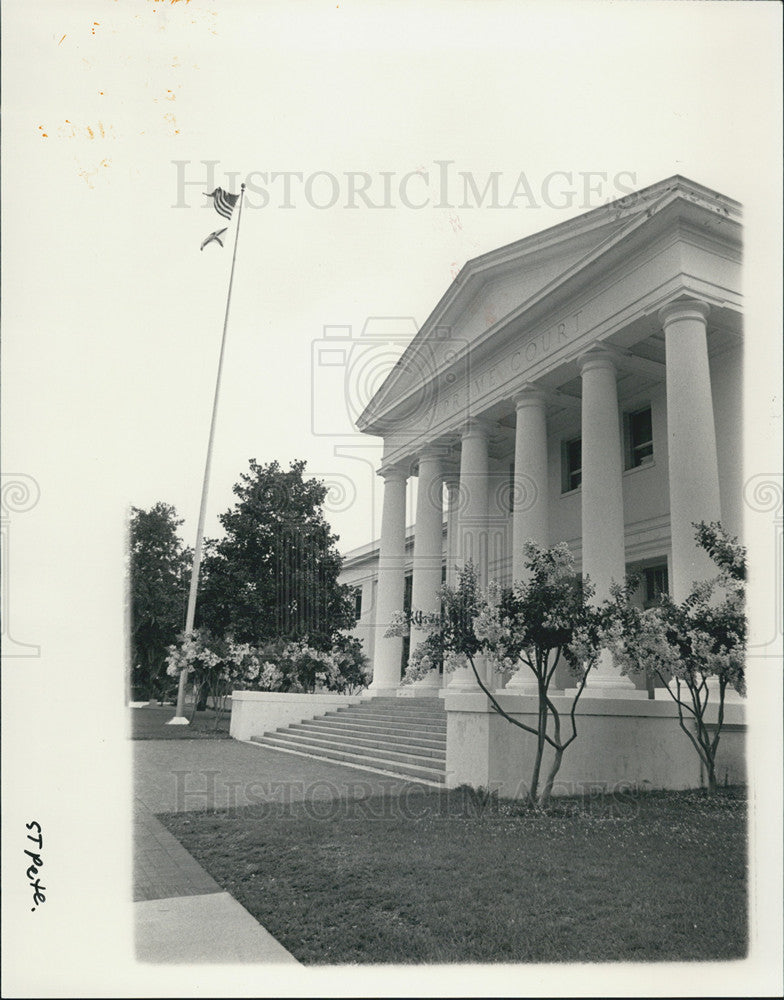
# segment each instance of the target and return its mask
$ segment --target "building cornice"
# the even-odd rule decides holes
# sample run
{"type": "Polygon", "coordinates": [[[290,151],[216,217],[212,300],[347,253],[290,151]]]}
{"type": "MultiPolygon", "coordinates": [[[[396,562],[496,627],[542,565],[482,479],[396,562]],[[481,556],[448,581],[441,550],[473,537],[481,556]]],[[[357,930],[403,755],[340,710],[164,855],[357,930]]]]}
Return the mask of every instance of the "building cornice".
{"type": "MultiPolygon", "coordinates": [[[[541,314],[557,310],[571,297],[579,296],[581,287],[595,283],[599,276],[628,265],[630,258],[645,256],[656,241],[675,242],[679,239],[693,239],[698,232],[714,247],[725,247],[727,259],[740,259],[740,205],[681,178],[674,178],[639,193],[634,209],[626,209],[622,225],[568,266],[555,278],[506,315],[491,325],[468,345],[457,349],[449,359],[432,373],[434,378],[446,377],[449,368],[460,364],[470,350],[476,365],[486,344],[512,329],[535,326],[541,314]]],[[[394,410],[419,389],[417,385],[395,392],[406,358],[413,359],[419,347],[438,326],[443,326],[442,301],[405,351],[398,368],[392,371],[357,422],[359,430],[373,434],[385,434],[394,422],[394,410]]],[[[521,260],[537,250],[539,237],[552,239],[552,229],[501,249],[506,255],[515,249],[521,260]]],[[[562,245],[570,233],[578,235],[585,231],[578,224],[582,216],[553,228],[561,231],[557,242],[562,245]]],[[[492,252],[469,263],[466,268],[480,262],[483,276],[476,290],[487,284],[492,252]]],[[[450,308],[457,309],[461,304],[455,292],[448,290],[446,298],[451,295],[450,308]]],[[[613,206],[593,212],[608,212],[613,206]]]]}
{"type": "Polygon", "coordinates": [[[663,214],[671,206],[679,202],[685,216],[692,215],[699,229],[699,217],[712,219],[721,234],[720,242],[730,241],[740,246],[741,207],[739,203],[692,181],[677,175],[640,191],[516,242],[489,252],[466,263],[404,352],[370,404],[357,420],[357,427],[364,432],[378,434],[392,408],[386,405],[406,365],[419,346],[440,328],[451,327],[450,318],[470,308],[471,302],[490,281],[513,262],[520,265],[532,257],[540,261],[543,253],[553,256],[559,249],[602,228],[610,227],[612,231],[596,244],[591,245],[583,256],[514,310],[492,325],[469,346],[475,351],[486,340],[519,318],[537,302],[554,294],[576,276],[644,226],[650,227],[651,220],[663,214]]]}

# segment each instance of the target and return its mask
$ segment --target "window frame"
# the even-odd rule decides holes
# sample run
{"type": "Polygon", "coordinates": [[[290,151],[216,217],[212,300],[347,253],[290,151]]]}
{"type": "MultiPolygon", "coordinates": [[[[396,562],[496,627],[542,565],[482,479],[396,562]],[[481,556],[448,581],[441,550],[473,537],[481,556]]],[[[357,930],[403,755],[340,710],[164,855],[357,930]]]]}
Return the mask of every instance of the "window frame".
{"type": "Polygon", "coordinates": [[[579,435],[574,437],[562,440],[561,445],[561,494],[563,495],[575,492],[581,488],[582,482],[582,436],[579,435]],[[579,443],[580,449],[580,458],[579,467],[575,469],[571,468],[570,463],[570,450],[572,446],[579,443]],[[579,477],[578,481],[575,485],[574,480],[575,475],[579,477]]]}
{"type": "Polygon", "coordinates": [[[655,447],[653,425],[653,412],[651,404],[647,403],[624,413],[624,461],[625,471],[646,467],[654,464],[655,456],[655,447]],[[634,418],[646,412],[650,414],[650,439],[645,441],[635,442],[633,426],[634,418]],[[636,460],[638,450],[649,447],[649,453],[636,460]]]}

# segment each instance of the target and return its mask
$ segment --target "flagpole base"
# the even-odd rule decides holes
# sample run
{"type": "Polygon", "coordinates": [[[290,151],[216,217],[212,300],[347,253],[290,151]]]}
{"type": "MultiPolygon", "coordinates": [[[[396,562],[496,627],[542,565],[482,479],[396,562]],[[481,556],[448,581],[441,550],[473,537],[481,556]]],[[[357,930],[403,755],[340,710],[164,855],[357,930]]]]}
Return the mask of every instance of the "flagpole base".
{"type": "Polygon", "coordinates": [[[190,725],[189,720],[183,716],[176,716],[166,722],[166,725],[190,725]]]}

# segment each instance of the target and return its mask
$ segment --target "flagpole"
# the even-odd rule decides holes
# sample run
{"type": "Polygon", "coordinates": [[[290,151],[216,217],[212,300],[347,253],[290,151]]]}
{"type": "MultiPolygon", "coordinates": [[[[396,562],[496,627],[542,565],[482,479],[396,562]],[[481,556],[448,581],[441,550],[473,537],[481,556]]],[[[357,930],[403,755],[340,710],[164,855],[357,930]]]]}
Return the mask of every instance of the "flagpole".
{"type": "MultiPolygon", "coordinates": [[[[244,196],[245,184],[241,185],[239,212],[237,221],[220,352],[214,395],[211,421],[202,489],[200,510],[191,576],[185,628],[186,635],[193,631],[203,544],[203,536],[209,488],[209,483],[218,404],[223,366],[237,250],[244,196]]],[[[189,724],[184,711],[187,670],[180,671],[176,715],[166,724],[185,725],[189,724]]]]}

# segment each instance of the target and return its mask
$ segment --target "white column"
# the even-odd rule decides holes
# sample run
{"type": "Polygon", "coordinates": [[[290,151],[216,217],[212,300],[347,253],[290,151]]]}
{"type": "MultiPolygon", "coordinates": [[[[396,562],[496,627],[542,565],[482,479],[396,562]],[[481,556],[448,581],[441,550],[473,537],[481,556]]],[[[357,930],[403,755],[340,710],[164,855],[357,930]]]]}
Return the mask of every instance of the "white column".
{"type": "MultiPolygon", "coordinates": [[[[416,519],[413,557],[412,610],[427,613],[437,612],[440,608],[440,593],[442,569],[443,535],[443,475],[441,454],[435,450],[427,450],[419,456],[419,466],[416,519]]],[[[401,688],[399,694],[433,695],[440,686],[439,670],[433,670],[422,680],[401,688]]],[[[418,629],[412,625],[410,640],[410,653],[428,636],[428,629],[418,629]]]]}
{"type": "MultiPolygon", "coordinates": [[[[610,583],[623,584],[625,576],[625,550],[622,481],[622,447],[615,366],[608,352],[599,348],[589,351],[581,360],[582,392],[582,576],[588,576],[595,589],[594,601],[598,604],[610,596],[610,583]]],[[[637,690],[629,677],[621,675],[613,663],[612,655],[605,649],[585,688],[585,696],[645,696],[646,692],[637,690]]]]}
{"type": "Polygon", "coordinates": [[[459,563],[464,566],[470,559],[476,569],[480,586],[485,587],[488,581],[488,554],[489,468],[488,449],[489,427],[485,422],[475,419],[468,422],[462,434],[460,473],[461,506],[458,521],[459,543],[459,563]]]}
{"type": "MultiPolygon", "coordinates": [[[[460,503],[460,496],[459,477],[454,474],[449,474],[446,479],[447,509],[446,564],[446,584],[453,588],[457,586],[458,578],[459,548],[459,532],[458,519],[460,503]]],[[[441,687],[447,686],[452,677],[444,671],[441,678],[441,687]]]]}
{"type": "MultiPolygon", "coordinates": [[[[513,491],[512,571],[513,581],[524,580],[528,574],[524,546],[529,539],[544,545],[549,544],[547,465],[546,395],[532,386],[526,386],[516,400],[515,465],[513,491]]],[[[538,694],[538,687],[532,672],[524,664],[509,679],[504,690],[510,693],[538,694]]]]}
{"type": "MultiPolygon", "coordinates": [[[[460,468],[460,507],[458,518],[459,557],[458,562],[462,568],[470,559],[477,573],[479,587],[487,586],[488,554],[489,469],[488,448],[489,428],[486,422],[472,418],[465,426],[462,436],[460,468]]],[[[449,683],[449,688],[477,691],[478,687],[471,668],[467,667],[455,671],[449,683]]],[[[485,663],[477,661],[477,669],[482,677],[485,663]]]]}
{"type": "Polygon", "coordinates": [[[446,477],[447,505],[447,529],[446,552],[446,583],[453,588],[457,582],[457,567],[459,555],[458,536],[459,486],[459,478],[453,475],[446,477]]]}
{"type": "Polygon", "coordinates": [[[514,582],[525,577],[525,560],[524,545],[528,538],[546,546],[549,542],[547,467],[546,399],[543,392],[533,387],[526,387],[516,401],[515,464],[514,485],[512,574],[514,582]]]}
{"type": "Polygon", "coordinates": [[[401,678],[402,637],[386,637],[384,633],[389,627],[393,614],[403,610],[404,594],[406,477],[402,470],[395,468],[383,468],[379,473],[384,480],[384,491],[379,562],[379,572],[376,609],[373,679],[368,692],[373,695],[395,695],[401,678]]]}
{"type": "Polygon", "coordinates": [[[660,310],[659,318],[665,332],[669,479],[672,555],[671,593],[676,601],[682,601],[687,595],[693,582],[714,577],[718,568],[695,542],[693,522],[719,520],[721,515],[715,430],[706,333],[706,321],[710,307],[702,301],[685,300],[671,303],[660,310]]]}

